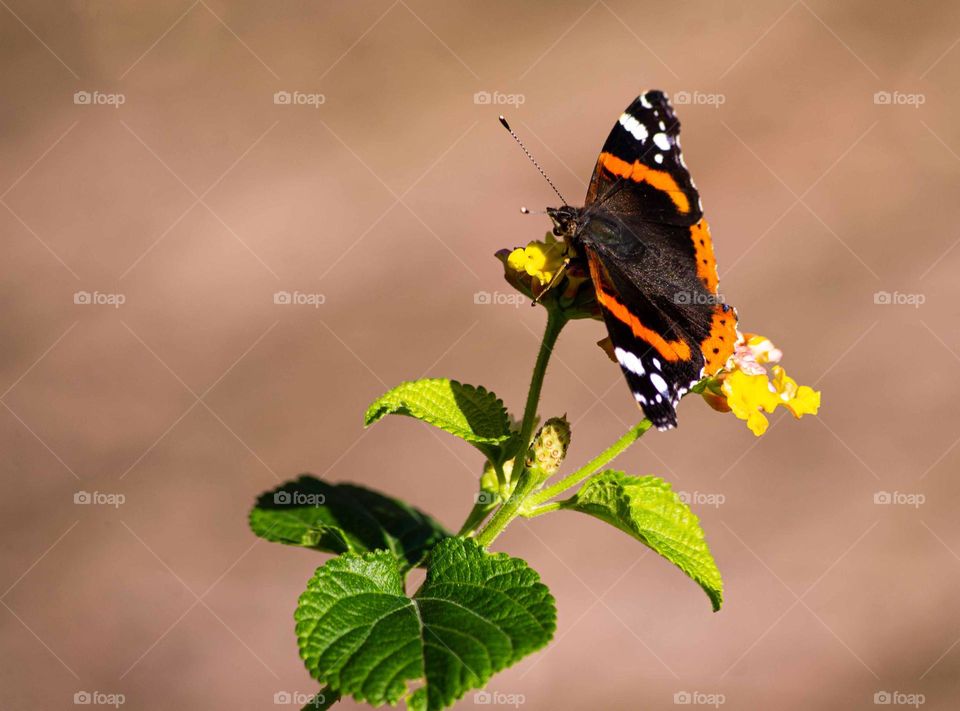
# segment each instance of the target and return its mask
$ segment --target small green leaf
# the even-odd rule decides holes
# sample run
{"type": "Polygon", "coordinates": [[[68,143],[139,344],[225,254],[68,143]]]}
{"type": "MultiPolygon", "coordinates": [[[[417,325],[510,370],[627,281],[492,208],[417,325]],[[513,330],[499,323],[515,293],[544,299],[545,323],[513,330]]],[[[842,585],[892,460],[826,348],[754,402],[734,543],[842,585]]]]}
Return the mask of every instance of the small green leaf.
{"type": "Polygon", "coordinates": [[[511,429],[507,411],[502,401],[493,393],[481,387],[475,387],[447,379],[425,379],[404,383],[384,394],[371,405],[365,415],[365,425],[369,426],[389,414],[407,415],[424,421],[477,446],[489,456],[497,448],[515,437],[511,429]]]}
{"type": "Polygon", "coordinates": [[[310,476],[304,475],[260,496],[250,515],[250,527],[256,535],[270,541],[336,553],[386,550],[409,566],[417,565],[436,543],[449,535],[440,524],[427,515],[397,500],[371,490],[349,484],[330,484],[310,476]]]}
{"type": "Polygon", "coordinates": [[[564,503],[563,507],[592,515],[622,530],[642,542],[673,563],[702,587],[710,599],[715,611],[720,609],[722,602],[722,578],[706,542],[697,517],[678,497],[667,482],[655,476],[634,477],[615,470],[607,470],[589,479],[576,495],[564,503]]]}
{"type": "Polygon", "coordinates": [[[385,552],[341,555],[318,569],[301,597],[295,617],[300,653],[312,675],[336,692],[373,705],[394,704],[404,698],[409,709],[435,711],[449,706],[471,689],[483,686],[492,675],[548,644],[556,628],[556,612],[553,597],[525,561],[502,554],[489,554],[470,539],[446,538],[430,554],[425,582],[412,598],[405,595],[403,574],[395,559],[385,552]]]}

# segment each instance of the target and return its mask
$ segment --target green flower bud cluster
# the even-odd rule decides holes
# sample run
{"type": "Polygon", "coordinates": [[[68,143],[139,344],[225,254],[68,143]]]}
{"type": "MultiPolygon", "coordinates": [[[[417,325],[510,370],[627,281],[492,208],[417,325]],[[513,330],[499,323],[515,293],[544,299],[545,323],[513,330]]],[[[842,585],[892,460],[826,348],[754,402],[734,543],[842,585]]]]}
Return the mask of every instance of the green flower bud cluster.
{"type": "Polygon", "coordinates": [[[565,416],[548,419],[540,429],[535,438],[528,453],[527,464],[530,468],[540,470],[546,477],[550,477],[558,471],[567,453],[571,437],[571,427],[565,416]]]}

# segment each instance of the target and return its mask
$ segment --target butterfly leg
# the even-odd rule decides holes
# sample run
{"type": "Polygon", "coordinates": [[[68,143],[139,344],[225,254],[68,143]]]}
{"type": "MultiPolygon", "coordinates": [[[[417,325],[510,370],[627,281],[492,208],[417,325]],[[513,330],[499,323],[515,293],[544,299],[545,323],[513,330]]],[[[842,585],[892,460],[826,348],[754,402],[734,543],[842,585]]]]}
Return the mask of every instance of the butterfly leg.
{"type": "Polygon", "coordinates": [[[544,296],[559,283],[560,279],[564,276],[568,267],[572,260],[572,257],[566,256],[563,263],[549,283],[533,300],[531,305],[536,306],[544,296]]]}

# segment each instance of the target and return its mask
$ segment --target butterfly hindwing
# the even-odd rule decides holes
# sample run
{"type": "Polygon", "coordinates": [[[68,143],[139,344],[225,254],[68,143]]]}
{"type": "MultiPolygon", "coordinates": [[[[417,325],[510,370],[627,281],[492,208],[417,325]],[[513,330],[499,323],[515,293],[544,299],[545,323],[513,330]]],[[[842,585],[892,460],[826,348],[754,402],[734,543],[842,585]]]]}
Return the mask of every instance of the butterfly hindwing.
{"type": "Polygon", "coordinates": [[[701,354],[673,317],[661,310],[626,278],[615,261],[608,259],[605,265],[596,252],[588,249],[587,256],[592,278],[616,358],[637,403],[655,426],[665,428],[676,426],[676,407],[683,394],[699,380],[703,360],[701,354]]]}

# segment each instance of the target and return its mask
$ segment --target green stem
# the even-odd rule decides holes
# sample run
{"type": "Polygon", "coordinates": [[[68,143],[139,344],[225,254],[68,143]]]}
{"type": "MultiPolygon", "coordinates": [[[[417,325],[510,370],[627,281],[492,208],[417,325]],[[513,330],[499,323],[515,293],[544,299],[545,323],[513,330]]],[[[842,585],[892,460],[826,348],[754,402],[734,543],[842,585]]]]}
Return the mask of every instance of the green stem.
{"type": "Polygon", "coordinates": [[[484,529],[477,535],[476,540],[484,547],[488,547],[518,513],[526,498],[538,484],[536,478],[526,469],[525,460],[532,439],[542,387],[548,363],[558,337],[567,320],[563,313],[555,309],[547,308],[548,316],[544,334],[532,376],[520,431],[520,448],[514,461],[511,478],[516,481],[513,493],[494,514],[484,529]]]}
{"type": "Polygon", "coordinates": [[[477,502],[473,507],[458,532],[457,536],[466,537],[472,535],[475,530],[487,517],[492,508],[490,504],[481,503],[477,502]]]}
{"type": "MultiPolygon", "coordinates": [[[[614,459],[635,442],[650,428],[652,423],[648,419],[644,419],[632,427],[619,439],[607,449],[584,466],[550,486],[540,491],[531,498],[529,503],[532,507],[543,503],[577,485],[603,467],[614,459]]],[[[537,510],[537,515],[548,512],[537,510]]]]}
{"type": "Polygon", "coordinates": [[[544,504],[525,512],[521,512],[521,515],[527,518],[532,518],[561,509],[567,500],[563,501],[553,501],[544,504]]]}

